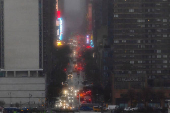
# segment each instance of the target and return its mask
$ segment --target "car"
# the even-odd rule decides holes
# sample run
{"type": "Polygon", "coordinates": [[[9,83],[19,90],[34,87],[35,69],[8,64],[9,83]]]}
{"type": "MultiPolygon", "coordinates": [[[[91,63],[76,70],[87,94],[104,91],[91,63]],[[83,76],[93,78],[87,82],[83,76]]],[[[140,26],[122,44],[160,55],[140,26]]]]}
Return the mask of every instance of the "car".
{"type": "Polygon", "coordinates": [[[130,108],[131,112],[132,111],[138,110],[138,107],[133,107],[135,108],[130,108]]]}
{"type": "Polygon", "coordinates": [[[73,75],[71,74],[69,74],[68,77],[73,77],[73,75]]]}
{"type": "Polygon", "coordinates": [[[113,110],[119,108],[119,106],[117,105],[108,105],[107,109],[109,110],[113,110]]]}
{"type": "Polygon", "coordinates": [[[90,106],[83,106],[79,108],[81,109],[79,110],[88,111],[92,111],[94,109],[89,107],[90,106]]]}
{"type": "Polygon", "coordinates": [[[131,108],[130,107],[126,107],[125,106],[124,111],[131,111],[131,108]]]}

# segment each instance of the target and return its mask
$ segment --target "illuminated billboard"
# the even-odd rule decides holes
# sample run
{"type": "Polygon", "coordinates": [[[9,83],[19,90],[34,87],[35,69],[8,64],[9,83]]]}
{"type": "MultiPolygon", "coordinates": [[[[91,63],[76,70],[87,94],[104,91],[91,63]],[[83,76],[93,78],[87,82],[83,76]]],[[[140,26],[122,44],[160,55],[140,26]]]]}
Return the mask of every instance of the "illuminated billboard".
{"type": "Polygon", "coordinates": [[[56,16],[57,14],[57,19],[60,18],[61,18],[61,12],[59,11],[58,10],[56,16]]]}
{"type": "Polygon", "coordinates": [[[86,42],[88,45],[90,41],[89,36],[88,34],[86,37],[86,42]]]}
{"type": "Polygon", "coordinates": [[[90,46],[93,47],[94,47],[93,40],[93,35],[91,35],[90,46]]]}
{"type": "Polygon", "coordinates": [[[62,40],[63,29],[62,26],[63,26],[62,22],[62,18],[58,18],[59,22],[59,27],[60,25],[59,30],[59,40],[62,40]]]}

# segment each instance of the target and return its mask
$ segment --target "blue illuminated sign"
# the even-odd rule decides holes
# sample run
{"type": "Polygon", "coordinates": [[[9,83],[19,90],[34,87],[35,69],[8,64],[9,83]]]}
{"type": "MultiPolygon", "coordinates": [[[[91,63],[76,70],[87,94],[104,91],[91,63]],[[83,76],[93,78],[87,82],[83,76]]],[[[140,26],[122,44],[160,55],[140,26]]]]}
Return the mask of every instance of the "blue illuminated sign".
{"type": "Polygon", "coordinates": [[[90,41],[90,46],[93,47],[94,47],[93,40],[90,41]]]}
{"type": "Polygon", "coordinates": [[[62,28],[62,18],[58,18],[60,23],[59,22],[60,28],[59,27],[60,31],[59,40],[62,40],[63,29],[62,28]]]}

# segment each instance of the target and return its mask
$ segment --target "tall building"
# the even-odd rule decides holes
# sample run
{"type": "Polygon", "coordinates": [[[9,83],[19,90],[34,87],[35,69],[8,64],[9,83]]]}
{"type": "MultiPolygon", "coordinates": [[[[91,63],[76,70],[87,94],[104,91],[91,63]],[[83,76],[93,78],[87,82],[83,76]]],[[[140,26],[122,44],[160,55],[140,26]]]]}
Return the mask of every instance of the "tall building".
{"type": "Polygon", "coordinates": [[[51,65],[46,63],[46,59],[48,62],[50,58],[46,58],[47,56],[53,54],[47,51],[49,43],[51,46],[52,44],[48,38],[51,38],[53,30],[47,26],[48,22],[42,20],[46,17],[43,18],[43,13],[48,14],[43,12],[43,0],[0,0],[0,41],[0,73],[1,79],[0,86],[1,84],[0,91],[0,101],[4,101],[6,106],[14,106],[18,103],[22,107],[40,107],[44,106],[45,100],[45,75],[50,71],[47,65],[51,65]],[[47,28],[50,30],[48,32],[47,28]],[[46,26],[43,26],[44,23],[46,26]],[[45,30],[43,33],[43,29],[45,30]],[[44,39],[43,37],[44,34],[44,39]]]}
{"type": "MultiPolygon", "coordinates": [[[[101,62],[112,62],[112,68],[107,67],[103,69],[108,69],[108,71],[112,72],[112,84],[113,82],[112,89],[112,99],[114,104],[124,105],[128,103],[125,99],[122,99],[121,95],[127,92],[130,88],[134,89],[138,91],[145,87],[150,87],[156,91],[164,91],[168,99],[170,91],[168,89],[170,86],[170,68],[169,53],[170,49],[169,47],[170,39],[169,41],[170,33],[169,35],[170,27],[169,29],[170,17],[170,12],[169,14],[170,6],[170,1],[166,0],[137,0],[139,1],[133,0],[109,0],[107,5],[108,11],[106,12],[107,16],[107,27],[106,33],[102,32],[101,27],[96,28],[100,35],[96,35],[96,41],[95,45],[102,45],[105,41],[111,48],[112,55],[107,50],[103,49],[103,54],[102,52],[98,54],[101,67],[105,65],[101,62]],[[111,60],[102,58],[102,54],[103,56],[108,56],[112,57],[111,60]],[[106,34],[105,40],[101,39],[101,35],[106,34]]],[[[97,11],[94,13],[98,14],[103,11],[97,11]]],[[[98,49],[97,52],[101,51],[102,49],[98,49]]],[[[160,102],[154,102],[159,104],[160,102]]]]}
{"type": "Polygon", "coordinates": [[[170,81],[170,66],[169,55],[170,47],[169,49],[170,40],[170,36],[169,32],[170,30],[169,26],[170,22],[170,12],[169,14],[170,6],[170,1],[166,0],[137,0],[139,1],[133,0],[112,0],[113,8],[111,29],[110,36],[113,41],[113,70],[114,82],[113,89],[114,87],[113,93],[115,94],[114,101],[118,103],[122,100],[119,100],[121,90],[129,89],[131,88],[136,89],[140,89],[147,86],[149,87],[161,89],[164,86],[167,96],[170,91],[165,88],[170,87],[169,79],[170,81]]]}
{"type": "Polygon", "coordinates": [[[109,9],[108,4],[109,6],[109,0],[94,0],[93,3],[93,31],[94,47],[96,51],[96,57],[98,66],[100,71],[101,83],[104,88],[110,88],[111,91],[111,86],[109,82],[110,82],[111,73],[110,69],[111,70],[113,66],[112,63],[112,59],[111,55],[112,55],[111,45],[108,37],[109,33],[108,35],[109,25],[111,24],[108,24],[109,22],[108,14],[110,17],[109,13],[109,9]]]}

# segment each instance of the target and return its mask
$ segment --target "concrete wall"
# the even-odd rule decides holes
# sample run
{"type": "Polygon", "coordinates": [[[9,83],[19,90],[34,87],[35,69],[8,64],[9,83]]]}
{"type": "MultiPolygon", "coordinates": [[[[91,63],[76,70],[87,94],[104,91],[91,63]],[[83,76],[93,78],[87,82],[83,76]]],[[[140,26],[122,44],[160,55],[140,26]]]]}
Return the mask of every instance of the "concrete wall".
{"type": "MultiPolygon", "coordinates": [[[[32,78],[7,78],[3,77],[5,78],[0,78],[0,101],[5,101],[7,107],[8,105],[9,107],[10,103],[14,104],[17,103],[24,104],[24,106],[28,106],[29,98],[31,103],[33,107],[35,102],[35,105],[42,104],[42,102],[45,102],[45,78],[36,77],[32,78]],[[33,96],[28,96],[31,94],[33,96]]],[[[36,107],[38,107],[37,105],[36,107]]]]}
{"type": "Polygon", "coordinates": [[[4,60],[5,70],[26,69],[39,69],[39,7],[38,0],[4,0],[4,56],[4,60]]]}

